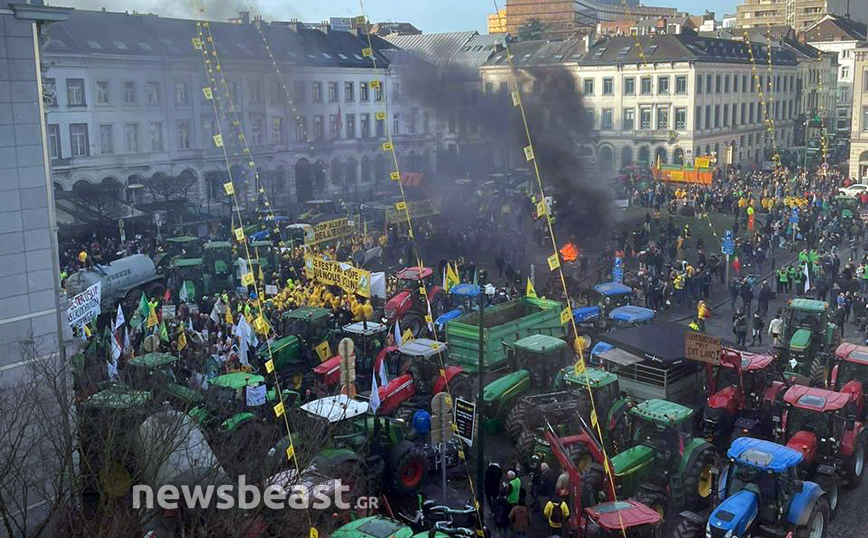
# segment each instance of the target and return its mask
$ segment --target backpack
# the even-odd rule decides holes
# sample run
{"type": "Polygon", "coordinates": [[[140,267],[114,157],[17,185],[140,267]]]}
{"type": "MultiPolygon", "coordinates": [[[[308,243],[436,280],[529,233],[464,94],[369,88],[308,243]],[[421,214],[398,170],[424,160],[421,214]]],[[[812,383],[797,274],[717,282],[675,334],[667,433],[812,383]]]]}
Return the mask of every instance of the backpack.
{"type": "Polygon", "coordinates": [[[551,523],[558,524],[563,524],[563,513],[561,507],[561,502],[559,501],[553,504],[553,508],[549,519],[551,523]]]}

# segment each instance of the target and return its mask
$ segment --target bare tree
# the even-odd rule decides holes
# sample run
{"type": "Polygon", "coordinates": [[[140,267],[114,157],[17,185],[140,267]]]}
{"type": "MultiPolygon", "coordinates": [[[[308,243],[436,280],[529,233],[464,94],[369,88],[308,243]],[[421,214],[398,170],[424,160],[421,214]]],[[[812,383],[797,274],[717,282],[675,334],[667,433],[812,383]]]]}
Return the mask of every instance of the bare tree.
{"type": "Polygon", "coordinates": [[[100,215],[106,215],[106,213],[117,207],[119,201],[118,196],[118,186],[114,184],[94,184],[86,182],[79,182],[73,188],[73,192],[77,201],[94,212],[100,215]]]}
{"type": "Polygon", "coordinates": [[[144,186],[155,200],[159,200],[167,204],[172,201],[179,200],[186,200],[189,192],[196,182],[195,177],[188,175],[182,174],[178,176],[170,176],[159,174],[143,181],[144,186]]]}

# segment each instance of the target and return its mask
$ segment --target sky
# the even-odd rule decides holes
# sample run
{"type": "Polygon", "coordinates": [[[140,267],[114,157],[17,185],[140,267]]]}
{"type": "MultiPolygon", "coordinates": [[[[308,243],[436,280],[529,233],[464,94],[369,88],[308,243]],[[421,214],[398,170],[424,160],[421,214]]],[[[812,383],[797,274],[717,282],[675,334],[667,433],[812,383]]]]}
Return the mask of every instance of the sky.
{"type": "MultiPolygon", "coordinates": [[[[80,9],[100,9],[104,6],[111,11],[135,11],[156,13],[163,16],[178,17],[194,17],[193,5],[204,5],[207,18],[217,20],[225,18],[241,10],[259,11],[268,20],[288,20],[294,18],[309,22],[317,22],[333,17],[349,17],[361,14],[360,0],[304,0],[297,2],[285,0],[49,0],[51,5],[63,5],[80,9]]],[[[366,0],[364,6],[368,19],[375,22],[388,21],[410,22],[424,32],[449,32],[475,30],[486,33],[487,15],[495,11],[494,0],[366,0]]],[[[672,7],[695,14],[700,14],[707,9],[714,11],[718,20],[724,13],[734,13],[738,0],[650,0],[642,3],[672,7]]],[[[497,5],[502,9],[505,5],[505,0],[497,0],[497,5]]]]}

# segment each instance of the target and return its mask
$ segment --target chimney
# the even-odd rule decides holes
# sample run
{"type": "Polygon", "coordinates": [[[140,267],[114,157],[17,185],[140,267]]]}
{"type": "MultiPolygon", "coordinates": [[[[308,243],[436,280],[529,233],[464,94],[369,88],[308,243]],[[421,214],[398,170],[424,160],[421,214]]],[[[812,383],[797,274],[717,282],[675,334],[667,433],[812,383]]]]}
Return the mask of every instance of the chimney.
{"type": "Polygon", "coordinates": [[[586,51],[590,50],[591,44],[590,35],[586,34],[585,33],[582,37],[585,52],[586,51]]]}
{"type": "Polygon", "coordinates": [[[248,11],[241,11],[238,18],[241,24],[249,24],[250,22],[250,12],[248,11]]]}

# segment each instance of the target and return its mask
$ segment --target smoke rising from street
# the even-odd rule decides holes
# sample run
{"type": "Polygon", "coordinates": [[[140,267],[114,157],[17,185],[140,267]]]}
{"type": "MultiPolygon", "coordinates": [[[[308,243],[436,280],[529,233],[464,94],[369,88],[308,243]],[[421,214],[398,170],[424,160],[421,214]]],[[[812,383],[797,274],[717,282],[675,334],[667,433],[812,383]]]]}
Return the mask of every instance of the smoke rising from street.
{"type": "MultiPolygon", "coordinates": [[[[224,21],[228,19],[238,17],[239,12],[246,11],[251,11],[251,3],[246,0],[221,0],[214,2],[207,2],[202,0],[198,2],[166,0],[130,0],[124,3],[123,9],[129,12],[150,13],[169,18],[202,18],[219,21],[224,21]],[[204,8],[204,12],[199,11],[200,6],[204,8]]],[[[81,10],[91,10],[98,11],[104,8],[111,11],[120,11],[119,7],[106,0],[49,0],[50,5],[70,7],[81,10]]],[[[255,11],[268,20],[286,20],[299,17],[299,13],[284,3],[279,6],[262,6],[257,2],[252,2],[255,11]]]]}

